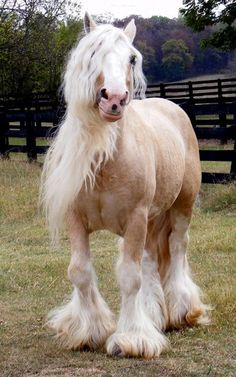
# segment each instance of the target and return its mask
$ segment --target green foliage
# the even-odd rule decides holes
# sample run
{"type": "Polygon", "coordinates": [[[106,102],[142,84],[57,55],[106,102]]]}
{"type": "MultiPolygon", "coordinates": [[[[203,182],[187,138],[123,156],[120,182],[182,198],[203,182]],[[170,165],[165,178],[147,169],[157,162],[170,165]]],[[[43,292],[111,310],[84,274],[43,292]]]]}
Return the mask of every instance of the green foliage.
{"type": "Polygon", "coordinates": [[[165,42],[162,46],[162,50],[163,54],[162,63],[165,70],[167,80],[176,80],[184,78],[184,74],[191,66],[193,61],[193,57],[189,52],[188,48],[184,42],[184,41],[180,39],[176,40],[177,39],[172,39],[165,42]]]}
{"type": "Polygon", "coordinates": [[[202,38],[207,38],[211,32],[210,28],[197,34],[193,32],[190,28],[185,25],[182,18],[174,19],[169,19],[165,17],[160,17],[154,16],[148,19],[145,19],[139,16],[133,16],[122,20],[116,20],[115,25],[119,27],[123,27],[128,23],[131,18],[135,18],[135,22],[137,27],[137,34],[134,43],[143,55],[144,61],[144,72],[149,82],[156,82],[172,80],[172,69],[178,72],[173,72],[173,76],[185,78],[189,76],[218,73],[222,70],[226,68],[231,57],[229,53],[223,52],[209,47],[203,50],[200,46],[200,42],[202,38]],[[188,65],[181,68],[181,65],[175,66],[175,64],[170,65],[169,60],[179,60],[176,56],[172,59],[168,58],[165,65],[163,62],[163,55],[162,46],[168,41],[173,39],[178,40],[182,40],[193,60],[192,63],[187,57],[188,65]]]}
{"type": "Polygon", "coordinates": [[[47,0],[36,0],[32,2],[24,0],[12,2],[12,9],[8,1],[8,8],[3,1],[3,9],[0,14],[0,67],[1,90],[2,94],[7,93],[27,93],[41,91],[55,91],[59,87],[61,79],[61,73],[65,58],[68,52],[77,39],[78,35],[82,28],[82,24],[78,17],[73,15],[74,10],[80,11],[71,4],[55,0],[51,2],[47,0]]]}
{"type": "Polygon", "coordinates": [[[150,46],[148,46],[146,41],[141,40],[136,43],[136,45],[137,47],[141,53],[143,57],[143,69],[145,74],[148,73],[150,81],[151,80],[155,80],[156,71],[157,67],[157,59],[155,49],[150,46]]]}
{"type": "Polygon", "coordinates": [[[191,27],[196,32],[203,31],[206,27],[216,25],[217,29],[212,29],[212,35],[202,40],[202,46],[205,47],[210,45],[220,49],[228,51],[236,49],[236,5],[235,0],[231,0],[227,1],[223,0],[213,0],[209,1],[205,0],[184,0],[184,8],[181,9],[181,12],[184,16],[187,25],[191,27]]]}
{"type": "MultiPolygon", "coordinates": [[[[77,40],[82,29],[82,21],[80,17],[80,6],[68,1],[55,0],[51,1],[47,0],[0,0],[0,94],[21,94],[42,91],[57,91],[61,82],[61,77],[68,52],[77,40]]],[[[175,80],[179,78],[185,78],[189,75],[193,76],[197,75],[217,73],[226,68],[231,54],[210,48],[201,49],[199,43],[201,39],[206,39],[210,36],[211,28],[194,35],[192,30],[184,24],[182,19],[171,19],[156,16],[146,19],[139,16],[132,16],[135,20],[137,27],[137,36],[135,40],[135,44],[142,54],[144,72],[149,82],[155,82],[167,80],[175,80]],[[182,40],[182,53],[180,47],[171,53],[164,53],[162,47],[168,40],[182,40]]],[[[127,24],[131,17],[123,20],[115,20],[115,26],[122,27],[127,24]]],[[[110,15],[96,18],[98,22],[110,22],[110,15]]]]}

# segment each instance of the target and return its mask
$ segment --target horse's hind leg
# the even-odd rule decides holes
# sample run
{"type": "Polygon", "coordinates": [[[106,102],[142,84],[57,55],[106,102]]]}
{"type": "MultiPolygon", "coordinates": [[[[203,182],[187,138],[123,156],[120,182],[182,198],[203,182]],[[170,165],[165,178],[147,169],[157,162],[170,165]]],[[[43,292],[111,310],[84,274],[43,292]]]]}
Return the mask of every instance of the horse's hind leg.
{"type": "Polygon", "coordinates": [[[168,318],[163,289],[161,284],[160,277],[158,270],[158,264],[156,256],[156,249],[154,254],[151,249],[146,249],[144,253],[142,261],[142,282],[141,289],[142,299],[146,313],[153,322],[158,330],[163,331],[166,329],[168,322],[168,318]]]}
{"type": "Polygon", "coordinates": [[[186,252],[189,238],[188,233],[192,209],[184,210],[177,206],[170,209],[171,232],[169,239],[169,247],[170,259],[168,267],[165,274],[163,283],[165,296],[169,318],[169,327],[178,328],[186,324],[191,325],[202,324],[207,322],[206,307],[201,301],[200,296],[200,290],[196,284],[192,280],[189,270],[186,252]]]}
{"type": "Polygon", "coordinates": [[[71,215],[69,225],[69,229],[72,253],[68,273],[69,278],[74,286],[74,290],[71,299],[66,305],[54,310],[49,313],[48,324],[56,334],[57,338],[61,341],[62,345],[70,349],[79,349],[88,348],[93,350],[104,344],[108,336],[113,332],[115,327],[113,321],[113,317],[108,307],[98,291],[95,274],[90,261],[90,256],[88,235],[79,219],[75,215],[71,215]]]}

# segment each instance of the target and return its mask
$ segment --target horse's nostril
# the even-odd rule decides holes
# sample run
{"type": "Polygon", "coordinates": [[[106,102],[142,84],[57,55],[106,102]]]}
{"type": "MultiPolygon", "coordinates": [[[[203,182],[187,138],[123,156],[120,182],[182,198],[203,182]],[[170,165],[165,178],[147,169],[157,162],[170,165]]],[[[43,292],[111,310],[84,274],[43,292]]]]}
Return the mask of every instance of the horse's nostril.
{"type": "Polygon", "coordinates": [[[116,111],[118,107],[116,104],[113,104],[112,107],[112,111],[116,111]]]}
{"type": "Polygon", "coordinates": [[[122,100],[121,98],[120,105],[123,106],[127,103],[126,102],[128,97],[128,93],[127,90],[125,96],[122,100]]]}
{"type": "Polygon", "coordinates": [[[101,90],[101,97],[107,99],[108,99],[108,96],[105,88],[104,88],[102,89],[101,90]]]}

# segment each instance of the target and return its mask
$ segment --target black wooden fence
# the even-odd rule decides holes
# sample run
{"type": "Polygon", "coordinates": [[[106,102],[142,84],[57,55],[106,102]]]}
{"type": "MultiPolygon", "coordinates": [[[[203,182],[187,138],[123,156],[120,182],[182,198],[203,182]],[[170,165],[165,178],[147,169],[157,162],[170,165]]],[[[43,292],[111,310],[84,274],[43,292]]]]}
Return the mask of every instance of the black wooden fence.
{"type": "Polygon", "coordinates": [[[59,123],[65,112],[65,106],[63,100],[61,100],[53,93],[37,93],[30,96],[23,96],[25,97],[16,96],[0,97],[0,156],[5,157],[9,157],[9,153],[14,152],[18,152],[27,153],[27,157],[30,162],[37,159],[37,154],[44,154],[49,147],[46,145],[38,145],[37,141],[40,139],[46,140],[52,137],[56,131],[59,123]],[[21,140],[20,144],[12,143],[13,138],[21,140]]]}
{"type": "Polygon", "coordinates": [[[224,79],[200,81],[192,81],[180,83],[171,83],[156,85],[149,85],[146,93],[147,97],[160,97],[167,98],[178,104],[186,111],[190,118],[198,140],[220,140],[221,144],[225,144],[229,140],[233,140],[234,146],[231,150],[219,148],[216,150],[200,150],[200,155],[201,161],[227,161],[231,163],[230,170],[228,173],[213,173],[203,172],[203,182],[212,183],[221,183],[236,179],[236,78],[224,79]]]}
{"type": "MultiPolygon", "coordinates": [[[[147,97],[162,97],[167,98],[179,104],[188,114],[192,122],[193,127],[199,140],[218,140],[223,144],[230,140],[233,140],[233,149],[225,149],[219,148],[215,150],[200,150],[200,156],[202,161],[226,161],[230,162],[230,171],[227,173],[203,173],[203,182],[212,183],[224,183],[229,181],[236,180],[236,78],[231,79],[200,81],[193,81],[180,83],[156,84],[149,85],[146,93],[147,97]]],[[[0,155],[4,157],[8,157],[10,152],[20,152],[27,153],[29,161],[35,160],[38,154],[45,153],[48,147],[47,145],[38,145],[37,140],[47,140],[44,138],[50,138],[55,132],[59,122],[65,111],[64,104],[52,93],[39,93],[23,98],[12,96],[0,98],[0,155]],[[11,142],[12,138],[26,141],[17,145],[11,142]]]]}

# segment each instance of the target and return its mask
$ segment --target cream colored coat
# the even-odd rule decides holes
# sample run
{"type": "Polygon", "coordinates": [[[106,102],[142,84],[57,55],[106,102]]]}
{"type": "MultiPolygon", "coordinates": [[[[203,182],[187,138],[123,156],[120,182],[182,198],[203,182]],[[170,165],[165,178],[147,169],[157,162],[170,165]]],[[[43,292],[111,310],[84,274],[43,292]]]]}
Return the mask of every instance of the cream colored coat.
{"type": "Polygon", "coordinates": [[[167,100],[159,99],[147,99],[142,101],[132,101],[126,110],[123,118],[119,123],[120,133],[117,143],[114,158],[108,161],[100,170],[96,176],[96,182],[93,191],[81,190],[77,203],[77,208],[82,218],[85,227],[88,232],[100,229],[107,229],[119,235],[124,236],[130,214],[138,207],[147,209],[148,217],[152,219],[162,214],[171,208],[173,204],[177,207],[181,207],[187,214],[191,215],[191,210],[200,186],[201,174],[197,141],[189,119],[180,108],[167,100]]]}

